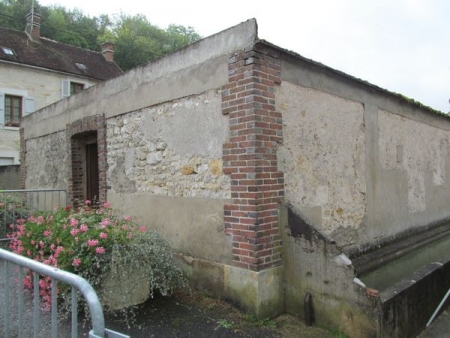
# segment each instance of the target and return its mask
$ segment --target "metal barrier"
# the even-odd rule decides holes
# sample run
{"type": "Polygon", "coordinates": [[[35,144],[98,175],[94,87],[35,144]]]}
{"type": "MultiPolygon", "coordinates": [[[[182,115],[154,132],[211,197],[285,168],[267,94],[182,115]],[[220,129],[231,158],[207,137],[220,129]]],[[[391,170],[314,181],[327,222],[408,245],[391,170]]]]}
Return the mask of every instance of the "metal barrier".
{"type": "Polygon", "coordinates": [[[51,189],[31,189],[27,190],[0,190],[0,240],[7,240],[6,235],[9,231],[10,224],[15,224],[17,219],[26,218],[34,212],[37,211],[51,211],[56,208],[67,205],[67,193],[65,190],[51,189]]]}
{"type": "Polygon", "coordinates": [[[426,327],[428,327],[434,320],[445,303],[449,297],[450,295],[450,289],[449,289],[444,297],[441,301],[440,303],[433,314],[432,315],[428,322],[427,321],[426,327]]]}
{"type": "Polygon", "coordinates": [[[96,293],[90,284],[83,278],[79,276],[27,258],[2,249],[0,249],[0,259],[4,261],[4,268],[3,272],[4,280],[4,299],[3,304],[4,326],[4,338],[10,338],[11,336],[24,337],[30,337],[24,331],[25,317],[24,313],[25,309],[23,281],[25,269],[33,270],[33,337],[38,337],[40,328],[40,318],[39,275],[51,277],[51,338],[58,338],[57,315],[58,310],[57,303],[57,281],[69,284],[71,287],[71,338],[77,337],[78,318],[77,299],[77,290],[82,294],[88,306],[92,322],[92,329],[89,333],[89,338],[129,338],[129,336],[105,328],[103,310],[96,293]],[[17,298],[18,305],[17,328],[18,332],[13,335],[11,329],[12,323],[10,310],[11,306],[11,294],[14,289],[11,284],[16,280],[18,299],[17,298]],[[15,279],[11,272],[11,265],[18,266],[18,275],[15,279]]]}

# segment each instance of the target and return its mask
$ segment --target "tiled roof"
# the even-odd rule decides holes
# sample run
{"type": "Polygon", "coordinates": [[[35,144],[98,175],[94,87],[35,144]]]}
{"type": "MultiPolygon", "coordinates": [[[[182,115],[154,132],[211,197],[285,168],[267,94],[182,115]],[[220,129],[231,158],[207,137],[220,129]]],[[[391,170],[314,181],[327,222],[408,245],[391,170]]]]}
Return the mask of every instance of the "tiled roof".
{"type": "Polygon", "coordinates": [[[106,80],[122,74],[122,70],[113,62],[107,61],[101,53],[88,50],[55,41],[41,37],[39,42],[34,42],[29,39],[27,33],[0,27],[0,47],[12,49],[14,51],[14,55],[7,54],[0,48],[0,61],[4,60],[11,62],[44,68],[76,75],[93,78],[99,80],[106,80]],[[79,65],[86,65],[84,67],[79,65]]]}

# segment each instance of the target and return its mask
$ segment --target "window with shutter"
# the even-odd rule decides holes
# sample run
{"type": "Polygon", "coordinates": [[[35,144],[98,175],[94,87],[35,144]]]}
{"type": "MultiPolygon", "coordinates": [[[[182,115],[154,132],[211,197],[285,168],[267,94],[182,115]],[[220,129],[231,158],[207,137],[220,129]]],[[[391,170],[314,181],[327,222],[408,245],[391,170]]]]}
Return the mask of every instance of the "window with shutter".
{"type": "Polygon", "coordinates": [[[5,95],[4,100],[4,125],[11,127],[19,127],[22,116],[22,97],[18,96],[9,95],[5,95]]]}

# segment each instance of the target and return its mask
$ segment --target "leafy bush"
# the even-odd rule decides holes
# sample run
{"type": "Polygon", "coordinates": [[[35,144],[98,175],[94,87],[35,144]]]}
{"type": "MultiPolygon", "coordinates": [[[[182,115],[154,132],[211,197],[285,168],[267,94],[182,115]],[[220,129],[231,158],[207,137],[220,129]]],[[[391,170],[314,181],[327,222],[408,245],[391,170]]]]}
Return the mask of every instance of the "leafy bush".
{"type": "MultiPolygon", "coordinates": [[[[170,294],[174,289],[187,286],[186,280],[181,271],[175,263],[170,246],[164,238],[156,232],[146,228],[137,226],[129,216],[120,217],[106,202],[102,207],[92,208],[88,200],[85,205],[79,208],[68,207],[58,209],[54,212],[30,216],[27,220],[23,219],[18,220],[16,226],[12,228],[10,248],[14,252],[63,270],[75,273],[85,278],[92,285],[99,295],[101,302],[106,275],[113,273],[116,277],[125,274],[129,271],[138,270],[140,276],[148,281],[150,295],[157,291],[164,295],[170,294]],[[124,267],[128,268],[124,271],[120,271],[124,267]]],[[[45,307],[49,307],[51,303],[50,278],[41,278],[39,284],[45,307]]],[[[32,279],[30,273],[25,277],[24,286],[32,289],[32,279]]],[[[63,299],[66,291],[61,284],[58,293],[63,299]]]]}

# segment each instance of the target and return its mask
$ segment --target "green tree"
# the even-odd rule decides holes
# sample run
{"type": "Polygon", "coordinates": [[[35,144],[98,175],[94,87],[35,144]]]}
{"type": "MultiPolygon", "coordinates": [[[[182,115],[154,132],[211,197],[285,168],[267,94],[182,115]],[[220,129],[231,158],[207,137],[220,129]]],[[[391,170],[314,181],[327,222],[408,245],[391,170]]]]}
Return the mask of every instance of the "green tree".
{"type": "MultiPolygon", "coordinates": [[[[124,71],[141,64],[151,61],[185,46],[201,38],[199,34],[191,27],[185,27],[180,25],[172,24],[165,30],[154,25],[143,15],[130,16],[122,13],[111,19],[106,13],[94,18],[87,16],[79,9],[69,10],[62,6],[55,5],[50,7],[42,6],[36,0],[35,5],[41,16],[41,35],[54,40],[84,48],[99,51],[101,43],[106,41],[115,43],[115,61],[124,71]]],[[[25,17],[30,11],[32,4],[32,0],[0,0],[0,26],[23,31],[25,27],[25,17]]]]}
{"type": "Polygon", "coordinates": [[[151,24],[145,16],[141,15],[130,16],[123,13],[116,17],[110,30],[105,30],[105,32],[99,39],[101,42],[110,41],[115,43],[115,60],[124,71],[134,67],[156,59],[166,54],[174,51],[200,39],[202,37],[191,27],[187,27],[172,24],[165,30],[151,24]]]}
{"type": "Polygon", "coordinates": [[[167,41],[165,47],[165,52],[169,53],[181,48],[194,42],[202,38],[198,33],[197,33],[193,27],[185,27],[180,25],[170,24],[166,31],[167,41]]]}
{"type": "MultiPolygon", "coordinates": [[[[32,0],[0,0],[0,27],[6,27],[17,30],[23,31],[25,27],[25,16],[29,13],[32,6],[32,0]]],[[[35,7],[40,6],[36,2],[35,7]]]]}
{"type": "Polygon", "coordinates": [[[164,51],[163,47],[165,38],[165,32],[159,28],[153,25],[142,15],[129,16],[122,13],[114,22],[112,30],[103,36],[100,40],[112,40],[115,44],[115,61],[125,70],[129,69],[138,65],[157,58],[163,55],[164,51]]]}

